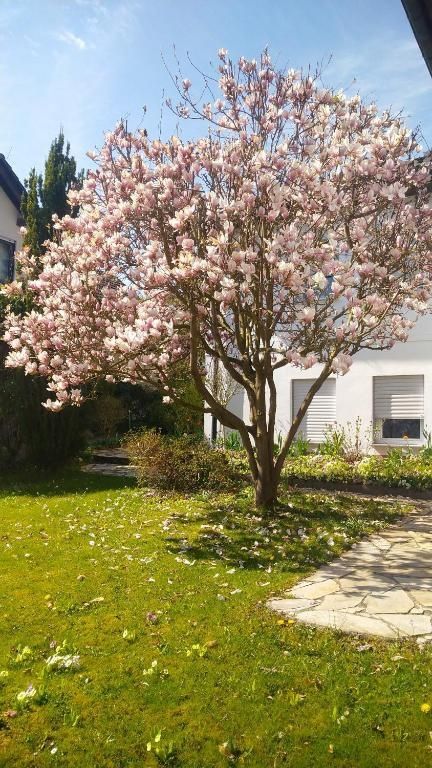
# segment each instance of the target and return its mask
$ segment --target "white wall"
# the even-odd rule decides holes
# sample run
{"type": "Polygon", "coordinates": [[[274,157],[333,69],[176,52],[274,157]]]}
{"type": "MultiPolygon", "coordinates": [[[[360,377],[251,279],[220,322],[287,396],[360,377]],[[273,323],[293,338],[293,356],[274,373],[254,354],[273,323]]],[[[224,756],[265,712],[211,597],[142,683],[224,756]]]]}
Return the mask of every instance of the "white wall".
{"type": "MultiPolygon", "coordinates": [[[[227,407],[233,413],[243,419],[244,399],[244,394],[242,390],[238,390],[232,397],[227,407]]],[[[212,414],[205,413],[204,416],[204,435],[210,440],[212,436],[212,414]]],[[[227,437],[229,433],[233,431],[229,428],[225,427],[218,422],[217,427],[217,434],[218,438],[222,438],[227,437]]]]}
{"type": "Polygon", "coordinates": [[[2,238],[16,242],[16,250],[20,250],[22,243],[22,237],[17,224],[17,220],[19,213],[9,198],[0,186],[0,238],[2,238]]]}
{"type": "MultiPolygon", "coordinates": [[[[354,361],[350,371],[344,376],[336,376],[336,420],[339,425],[353,424],[359,416],[366,431],[372,428],[373,414],[373,376],[424,375],[424,424],[426,429],[432,430],[432,316],[426,316],[419,319],[406,344],[399,343],[390,351],[363,351],[354,357],[354,361]]],[[[278,396],[277,430],[285,434],[291,422],[291,391],[293,379],[312,379],[317,377],[320,371],[318,366],[305,371],[288,366],[276,372],[278,396]]],[[[373,450],[380,452],[380,448],[375,445],[373,450]]]]}

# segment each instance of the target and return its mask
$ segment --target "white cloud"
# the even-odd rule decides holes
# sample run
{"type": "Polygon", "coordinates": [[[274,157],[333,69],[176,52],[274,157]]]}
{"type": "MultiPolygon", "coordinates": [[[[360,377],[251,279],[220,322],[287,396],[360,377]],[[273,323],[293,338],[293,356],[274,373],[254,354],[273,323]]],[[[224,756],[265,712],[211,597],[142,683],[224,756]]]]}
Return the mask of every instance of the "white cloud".
{"type": "Polygon", "coordinates": [[[432,90],[432,83],[425,64],[415,40],[381,39],[370,40],[367,48],[358,48],[352,54],[335,56],[324,75],[330,76],[333,81],[338,80],[340,85],[345,88],[358,88],[362,95],[376,100],[382,105],[404,108],[412,111],[416,101],[432,90]]]}
{"type": "Polygon", "coordinates": [[[72,45],[81,50],[88,48],[86,42],[80,37],[76,35],[69,31],[66,31],[55,34],[56,39],[67,44],[72,45]]]}
{"type": "Polygon", "coordinates": [[[78,6],[90,8],[91,10],[105,14],[107,14],[108,10],[106,6],[99,0],[75,0],[75,2],[78,6]]]}

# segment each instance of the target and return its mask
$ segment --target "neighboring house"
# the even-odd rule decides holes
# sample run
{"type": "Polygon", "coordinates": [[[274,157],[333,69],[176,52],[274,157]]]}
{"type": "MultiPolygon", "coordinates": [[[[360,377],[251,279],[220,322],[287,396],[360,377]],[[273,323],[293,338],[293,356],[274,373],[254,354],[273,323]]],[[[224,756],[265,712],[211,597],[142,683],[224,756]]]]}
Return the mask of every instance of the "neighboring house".
{"type": "MultiPolygon", "coordinates": [[[[363,351],[356,355],[350,371],[344,376],[333,376],[329,378],[315,396],[298,431],[315,446],[324,440],[327,430],[334,425],[354,426],[355,420],[360,418],[365,447],[379,453],[392,446],[410,445],[416,448],[425,442],[424,431],[432,431],[432,316],[421,317],[406,343],[399,343],[390,351],[363,351]]],[[[288,366],[277,371],[275,375],[278,394],[278,406],[276,428],[277,433],[286,434],[290,425],[314,379],[320,372],[319,366],[304,371],[288,366]]],[[[248,404],[244,392],[237,392],[231,402],[231,410],[248,421],[248,404]]],[[[208,414],[205,420],[205,433],[210,439],[222,433],[208,414]]]]}
{"type": "Polygon", "coordinates": [[[20,229],[23,223],[21,212],[21,201],[24,190],[23,186],[4,156],[0,153],[0,284],[14,279],[15,265],[15,252],[21,248],[22,240],[20,229]]]}

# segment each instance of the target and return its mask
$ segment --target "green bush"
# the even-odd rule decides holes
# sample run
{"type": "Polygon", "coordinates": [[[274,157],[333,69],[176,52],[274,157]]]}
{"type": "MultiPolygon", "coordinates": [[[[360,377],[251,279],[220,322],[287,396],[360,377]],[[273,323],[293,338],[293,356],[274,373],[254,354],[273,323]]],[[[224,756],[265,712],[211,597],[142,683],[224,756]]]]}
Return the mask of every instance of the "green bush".
{"type": "Polygon", "coordinates": [[[230,487],[233,481],[233,472],[229,461],[224,451],[213,447],[209,443],[194,435],[185,435],[177,437],[163,435],[153,429],[130,435],[124,443],[133,463],[137,468],[138,484],[166,490],[191,491],[202,489],[222,489],[230,487]]]}
{"type": "Polygon", "coordinates": [[[3,369],[0,352],[0,469],[5,470],[27,465],[45,469],[53,469],[58,468],[77,456],[85,444],[85,435],[88,424],[88,410],[86,406],[79,408],[69,406],[59,413],[51,413],[40,404],[53,394],[46,390],[46,381],[39,377],[25,376],[23,370],[3,369]]]}

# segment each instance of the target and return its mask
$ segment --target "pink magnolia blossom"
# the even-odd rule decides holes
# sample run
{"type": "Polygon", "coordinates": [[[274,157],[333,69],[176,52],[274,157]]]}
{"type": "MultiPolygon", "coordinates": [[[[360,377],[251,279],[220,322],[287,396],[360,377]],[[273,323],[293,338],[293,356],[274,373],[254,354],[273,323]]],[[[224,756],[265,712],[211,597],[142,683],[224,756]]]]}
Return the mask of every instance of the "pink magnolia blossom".
{"type": "MultiPolygon", "coordinates": [[[[151,140],[143,129],[132,134],[122,121],[108,134],[82,189],[71,193],[71,202],[79,207],[79,217],[56,220],[56,237],[41,260],[41,272],[31,254],[21,255],[20,280],[34,294],[34,309],[22,318],[11,313],[7,316],[5,339],[11,347],[7,363],[47,377],[52,395],[45,406],[58,411],[66,402],[80,403],[82,386],[96,379],[151,382],[163,389],[165,400],[177,398],[169,374],[177,362],[188,358],[192,378],[208,408],[225,425],[241,433],[257,488],[274,487],[299,422],[295,419],[279,457],[272,462],[276,407],[275,371],[285,365],[321,366],[317,389],[332,371],[345,375],[355,354],[364,349],[387,349],[406,338],[418,314],[428,311],[432,292],[432,208],[429,202],[430,160],[417,161],[421,147],[402,119],[361,100],[323,87],[318,74],[276,70],[266,50],[257,61],[241,58],[236,65],[223,48],[219,51],[219,94],[212,104],[194,102],[187,78],[179,88],[179,115],[190,113],[207,123],[209,131],[195,140],[151,140]],[[202,355],[214,361],[244,390],[250,406],[250,422],[233,415],[208,386],[202,355]]],[[[19,285],[6,289],[16,294],[19,285]]]]}

